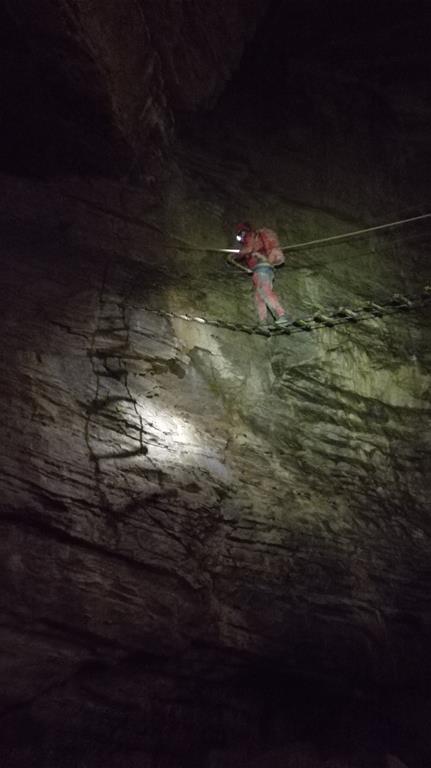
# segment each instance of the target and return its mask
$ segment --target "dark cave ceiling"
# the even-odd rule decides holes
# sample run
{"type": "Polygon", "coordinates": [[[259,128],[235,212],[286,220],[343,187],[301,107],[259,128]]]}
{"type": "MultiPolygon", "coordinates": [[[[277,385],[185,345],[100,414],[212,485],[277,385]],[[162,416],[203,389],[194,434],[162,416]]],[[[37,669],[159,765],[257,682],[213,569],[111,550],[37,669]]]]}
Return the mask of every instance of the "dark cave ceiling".
{"type": "Polygon", "coordinates": [[[8,108],[2,118],[2,165],[5,170],[31,172],[42,175],[58,172],[100,172],[110,175],[123,174],[136,165],[158,166],[172,139],[175,123],[185,112],[212,109],[228,83],[225,101],[234,112],[255,108],[269,110],[273,124],[279,124],[304,110],[303,120],[324,120],[324,108],[317,110],[313,95],[319,90],[321,101],[328,100],[341,121],[347,112],[353,121],[364,118],[363,90],[374,92],[377,140],[386,132],[391,140],[408,112],[422,112],[422,120],[428,119],[426,91],[429,75],[429,6],[420,2],[378,2],[372,5],[334,0],[328,4],[287,0],[206,4],[204,12],[197,2],[106,3],[88,2],[2,2],[0,8],[2,64],[1,86],[8,108]]]}

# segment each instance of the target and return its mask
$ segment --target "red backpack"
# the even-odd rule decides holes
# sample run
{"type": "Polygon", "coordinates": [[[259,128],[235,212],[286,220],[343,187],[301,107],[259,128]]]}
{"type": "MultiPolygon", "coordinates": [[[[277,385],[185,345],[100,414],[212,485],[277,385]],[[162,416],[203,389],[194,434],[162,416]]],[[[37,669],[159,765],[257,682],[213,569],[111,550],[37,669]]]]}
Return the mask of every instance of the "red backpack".
{"type": "Polygon", "coordinates": [[[261,228],[256,233],[259,237],[262,243],[262,250],[264,251],[269,263],[273,266],[280,266],[284,263],[285,259],[284,255],[280,248],[279,240],[275,232],[268,228],[261,228]]]}

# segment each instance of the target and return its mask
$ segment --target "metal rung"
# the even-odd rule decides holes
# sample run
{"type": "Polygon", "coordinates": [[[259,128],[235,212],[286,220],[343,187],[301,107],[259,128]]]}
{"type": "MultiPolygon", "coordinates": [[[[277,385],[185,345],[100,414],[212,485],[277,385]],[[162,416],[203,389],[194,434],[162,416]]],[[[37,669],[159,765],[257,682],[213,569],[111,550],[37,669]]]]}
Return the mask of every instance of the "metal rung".
{"type": "Polygon", "coordinates": [[[345,308],[341,307],[335,312],[336,316],[348,319],[354,321],[355,321],[359,318],[358,317],[357,313],[352,310],[345,308]]]}
{"type": "Polygon", "coordinates": [[[317,322],[322,323],[327,326],[332,328],[335,324],[335,320],[327,315],[321,313],[317,313],[313,316],[313,320],[317,322]]]}
{"type": "Polygon", "coordinates": [[[385,308],[382,306],[374,302],[371,302],[371,301],[361,307],[361,311],[367,312],[377,316],[382,316],[385,312],[385,308]]]}
{"type": "Polygon", "coordinates": [[[303,330],[308,331],[312,330],[313,326],[311,322],[308,320],[301,319],[297,319],[291,324],[294,326],[303,330]]]}
{"type": "Polygon", "coordinates": [[[390,302],[391,305],[402,306],[406,307],[406,308],[410,307],[412,302],[406,297],[400,294],[394,294],[391,299],[390,302]]]}

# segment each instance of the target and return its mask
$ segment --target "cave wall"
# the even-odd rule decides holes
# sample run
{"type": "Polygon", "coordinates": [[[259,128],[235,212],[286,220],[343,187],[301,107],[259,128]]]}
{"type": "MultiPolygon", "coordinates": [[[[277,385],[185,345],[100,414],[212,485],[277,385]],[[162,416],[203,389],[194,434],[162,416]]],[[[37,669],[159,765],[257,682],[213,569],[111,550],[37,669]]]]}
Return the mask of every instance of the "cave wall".
{"type": "MultiPolygon", "coordinates": [[[[248,755],[304,737],[304,722],[288,707],[276,680],[296,681],[298,701],[313,681],[339,691],[353,690],[365,709],[375,700],[373,727],[383,732],[377,748],[369,729],[349,752],[369,749],[380,761],[400,744],[384,734],[389,716],[384,691],[422,683],[429,675],[429,434],[424,428],[429,408],[428,311],[270,340],[153,314],[146,307],[254,323],[249,282],[231,273],[219,254],[190,253],[178,247],[194,219],[222,244],[230,197],[218,209],[196,169],[196,158],[191,158],[175,171],[162,208],[138,190],[104,182],[40,183],[4,178],[9,209],[3,211],[3,332],[2,399],[6,403],[2,452],[3,715],[13,734],[24,727],[38,745],[38,758],[55,763],[64,744],[70,744],[70,765],[116,758],[131,750],[151,765],[184,765],[191,749],[196,765],[231,765],[241,742],[248,755]],[[49,745],[44,734],[47,726],[55,736],[49,745]]],[[[382,242],[380,248],[361,241],[291,261],[277,282],[292,315],[383,296],[402,287],[416,294],[423,284],[423,258],[409,246],[382,242]],[[409,258],[417,265],[405,287],[400,276],[409,258]]],[[[298,240],[343,224],[327,214],[280,201],[278,215],[287,215],[298,240]]],[[[340,733],[336,747],[314,740],[318,767],[326,754],[340,755],[340,733]]],[[[10,750],[19,765],[27,746],[10,750]]],[[[324,721],[332,737],[335,723],[324,721]]]]}
{"type": "MultiPolygon", "coordinates": [[[[1,282],[3,439],[1,445],[1,668],[2,759],[9,766],[145,765],[149,768],[270,766],[344,767],[425,768],[429,764],[430,590],[429,429],[430,394],[429,309],[273,339],[190,322],[164,312],[255,324],[249,281],[204,248],[230,246],[232,225],[244,218],[275,227],[284,243],[345,232],[410,209],[419,200],[415,163],[403,178],[391,160],[393,147],[406,148],[413,120],[412,156],[419,157],[422,96],[387,107],[385,83],[378,91],[363,81],[361,95],[340,115],[346,95],[335,72],[331,83],[305,58],[290,72],[281,124],[265,88],[258,117],[240,76],[208,117],[179,115],[215,100],[263,8],[254,3],[243,26],[244,5],[198,7],[188,3],[100,5],[81,2],[38,5],[37,28],[29,50],[29,26],[36,14],[35,4],[7,4],[4,56],[9,66],[22,56],[18,95],[26,94],[25,109],[12,100],[11,125],[25,127],[28,154],[18,132],[7,160],[18,175],[1,176],[1,282]],[[64,139],[73,172],[122,173],[140,157],[153,185],[59,175],[65,153],[54,137],[64,139]],[[172,140],[173,110],[178,131],[160,178],[152,161],[172,140]],[[39,154],[49,182],[24,177],[39,154]],[[380,152],[393,117],[402,114],[387,151],[380,152]]],[[[418,297],[429,279],[429,226],[425,224],[291,255],[275,283],[292,318],[388,298],[395,291],[418,297]]]]}

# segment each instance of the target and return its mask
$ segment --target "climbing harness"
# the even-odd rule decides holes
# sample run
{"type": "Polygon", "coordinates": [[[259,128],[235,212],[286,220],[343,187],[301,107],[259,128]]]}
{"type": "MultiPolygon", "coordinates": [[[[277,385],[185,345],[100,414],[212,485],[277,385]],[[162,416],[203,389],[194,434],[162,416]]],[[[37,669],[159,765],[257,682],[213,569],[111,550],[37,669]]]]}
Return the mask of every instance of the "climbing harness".
{"type": "Polygon", "coordinates": [[[335,310],[322,313],[318,312],[309,317],[295,320],[285,326],[274,326],[262,327],[230,322],[217,319],[211,319],[144,306],[141,308],[145,311],[157,314],[163,317],[212,326],[238,332],[269,337],[273,336],[288,335],[301,332],[309,332],[324,328],[332,328],[339,325],[357,322],[372,318],[377,318],[402,312],[415,310],[425,307],[431,307],[431,286],[426,285],[423,289],[421,296],[410,298],[396,293],[387,301],[380,303],[370,301],[354,309],[341,307],[335,310]]]}

